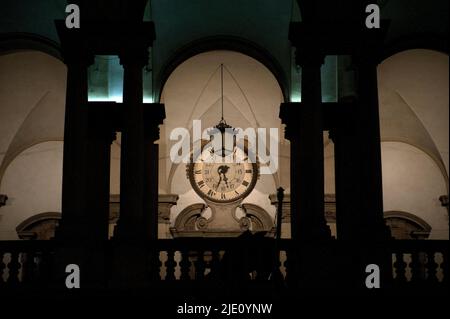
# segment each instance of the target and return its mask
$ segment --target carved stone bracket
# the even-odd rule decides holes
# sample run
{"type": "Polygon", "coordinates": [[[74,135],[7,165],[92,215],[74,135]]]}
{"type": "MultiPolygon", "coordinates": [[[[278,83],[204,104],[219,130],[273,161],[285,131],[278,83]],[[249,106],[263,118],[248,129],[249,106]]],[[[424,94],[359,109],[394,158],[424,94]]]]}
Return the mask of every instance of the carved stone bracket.
{"type": "Polygon", "coordinates": [[[448,209],[449,205],[449,199],[448,195],[443,195],[439,197],[439,199],[441,203],[441,204],[443,207],[447,207],[448,209]]]}
{"type": "Polygon", "coordinates": [[[175,194],[160,194],[158,197],[158,223],[170,224],[170,211],[172,206],[176,205],[179,197],[175,194]]]}
{"type": "Polygon", "coordinates": [[[179,237],[192,237],[198,236],[198,233],[204,230],[208,227],[208,221],[200,215],[206,207],[204,203],[197,203],[187,207],[180,212],[175,221],[175,225],[170,228],[171,233],[174,238],[179,237]]]}
{"type": "Polygon", "coordinates": [[[195,203],[183,209],[177,217],[174,225],[170,230],[174,238],[181,237],[235,237],[240,235],[243,231],[250,230],[253,232],[267,232],[267,237],[273,237],[275,233],[274,222],[268,213],[262,208],[256,205],[248,203],[244,203],[241,207],[246,215],[238,220],[239,227],[238,229],[234,229],[225,224],[221,227],[211,227],[211,221],[203,217],[202,214],[206,207],[204,203],[195,203]]]}
{"type": "Polygon", "coordinates": [[[0,207],[5,206],[8,199],[8,196],[4,194],[0,194],[0,207]]]}
{"type": "MultiPolygon", "coordinates": [[[[290,223],[291,219],[291,199],[290,194],[284,194],[284,197],[282,207],[282,223],[290,223]]],[[[277,207],[278,203],[277,194],[270,194],[269,197],[271,204],[277,207]]]]}

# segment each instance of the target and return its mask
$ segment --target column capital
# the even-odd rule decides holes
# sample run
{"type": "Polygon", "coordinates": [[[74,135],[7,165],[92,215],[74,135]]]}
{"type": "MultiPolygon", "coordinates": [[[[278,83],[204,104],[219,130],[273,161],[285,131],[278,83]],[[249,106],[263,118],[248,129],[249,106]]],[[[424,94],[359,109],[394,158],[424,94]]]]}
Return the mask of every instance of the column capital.
{"type": "Polygon", "coordinates": [[[93,64],[94,64],[95,60],[95,55],[90,53],[86,50],[77,48],[67,48],[65,51],[63,48],[62,52],[64,63],[69,67],[78,68],[82,67],[83,68],[87,68],[93,64]]]}
{"type": "Polygon", "coordinates": [[[390,20],[381,19],[381,25],[379,29],[369,29],[365,28],[359,32],[355,41],[357,43],[351,53],[353,61],[356,66],[359,64],[367,64],[378,65],[382,60],[382,56],[383,44],[385,40],[390,24],[390,20]]]}
{"type": "Polygon", "coordinates": [[[279,117],[282,121],[282,124],[285,124],[285,135],[286,139],[290,140],[294,139],[298,130],[298,119],[301,115],[301,109],[303,106],[301,102],[288,102],[286,103],[281,103],[280,108],[279,117]]]}
{"type": "Polygon", "coordinates": [[[94,63],[94,54],[89,45],[87,39],[85,35],[84,29],[68,29],[65,25],[65,20],[56,20],[55,23],[58,35],[60,40],[61,46],[62,56],[65,64],[69,66],[73,65],[77,67],[81,66],[83,67],[87,67],[94,63]]]}
{"type": "Polygon", "coordinates": [[[319,50],[315,49],[307,48],[303,48],[299,49],[298,47],[295,52],[295,60],[296,64],[302,67],[312,66],[313,67],[318,67],[320,68],[324,63],[325,58],[325,54],[319,50]]]}
{"type": "Polygon", "coordinates": [[[146,65],[148,64],[149,56],[148,47],[140,46],[138,47],[128,47],[122,50],[119,54],[120,63],[125,69],[129,66],[136,66],[142,68],[146,65]]]}
{"type": "Polygon", "coordinates": [[[163,124],[163,121],[166,117],[165,112],[165,108],[164,104],[158,103],[143,103],[144,115],[144,128],[146,136],[153,141],[159,140],[159,125],[163,124]]]}
{"type": "Polygon", "coordinates": [[[302,66],[321,66],[324,62],[325,52],[322,39],[322,32],[319,32],[322,26],[314,23],[300,22],[291,22],[289,30],[289,39],[294,47],[296,48],[295,57],[296,64],[302,66]]]}
{"type": "Polygon", "coordinates": [[[336,128],[330,128],[330,130],[328,132],[328,138],[335,144],[336,144],[337,130],[336,128]]]}
{"type": "Polygon", "coordinates": [[[137,23],[127,24],[123,30],[116,30],[116,33],[119,38],[117,41],[120,63],[125,67],[129,65],[138,65],[143,68],[148,63],[149,57],[149,50],[155,38],[154,22],[143,22],[141,23],[137,23]]]}

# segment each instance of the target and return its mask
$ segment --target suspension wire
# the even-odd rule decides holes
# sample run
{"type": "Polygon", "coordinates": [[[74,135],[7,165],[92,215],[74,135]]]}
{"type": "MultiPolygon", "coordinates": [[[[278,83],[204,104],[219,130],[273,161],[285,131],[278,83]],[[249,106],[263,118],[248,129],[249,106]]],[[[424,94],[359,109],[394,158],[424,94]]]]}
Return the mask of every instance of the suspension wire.
{"type": "Polygon", "coordinates": [[[223,62],[220,66],[221,70],[221,120],[223,123],[224,119],[224,102],[223,85],[223,62]]]}

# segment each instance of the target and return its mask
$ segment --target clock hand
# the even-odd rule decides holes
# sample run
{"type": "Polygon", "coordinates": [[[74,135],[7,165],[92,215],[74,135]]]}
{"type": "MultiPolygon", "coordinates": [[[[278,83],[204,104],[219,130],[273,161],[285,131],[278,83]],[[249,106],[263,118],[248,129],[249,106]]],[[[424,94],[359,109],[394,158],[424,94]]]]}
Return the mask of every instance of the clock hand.
{"type": "Polygon", "coordinates": [[[222,178],[220,174],[219,175],[220,179],[219,177],[219,182],[217,184],[215,188],[217,192],[217,190],[222,180],[222,178]]]}
{"type": "Polygon", "coordinates": [[[227,187],[229,187],[227,182],[228,180],[228,178],[227,178],[225,173],[223,173],[224,179],[224,181],[227,187]]]}

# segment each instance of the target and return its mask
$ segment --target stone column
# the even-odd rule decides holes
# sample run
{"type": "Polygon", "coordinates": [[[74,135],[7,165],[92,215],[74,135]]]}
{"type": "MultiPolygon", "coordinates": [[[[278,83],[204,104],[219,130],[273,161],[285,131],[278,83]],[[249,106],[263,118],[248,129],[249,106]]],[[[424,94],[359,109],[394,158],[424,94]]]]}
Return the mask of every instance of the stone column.
{"type": "Polygon", "coordinates": [[[335,172],[336,206],[336,218],[337,238],[340,240],[355,240],[359,237],[360,223],[359,218],[361,213],[360,202],[360,192],[361,190],[359,178],[359,161],[357,148],[358,146],[358,135],[355,116],[356,108],[356,102],[353,102],[345,108],[341,107],[341,112],[337,113],[332,127],[329,134],[334,144],[335,172]]]}
{"type": "Polygon", "coordinates": [[[280,117],[286,126],[286,138],[291,142],[291,234],[293,239],[299,239],[309,242],[330,239],[330,232],[324,217],[324,167],[322,110],[320,69],[323,62],[324,56],[316,52],[298,52],[297,61],[302,67],[302,103],[285,103],[281,105],[280,117]]]}
{"type": "Polygon", "coordinates": [[[120,184],[120,217],[115,234],[116,238],[124,240],[139,240],[145,238],[144,209],[145,156],[144,158],[145,148],[144,115],[142,103],[143,93],[142,70],[148,59],[147,47],[138,49],[129,47],[120,56],[120,61],[124,68],[123,108],[122,113],[121,167],[120,184]]]}
{"type": "Polygon", "coordinates": [[[103,170],[104,164],[91,157],[93,149],[89,141],[88,79],[88,66],[94,62],[94,54],[90,51],[83,29],[67,29],[63,21],[57,21],[56,24],[61,43],[64,61],[67,66],[67,81],[65,115],[63,164],[62,197],[62,218],[55,237],[60,243],[56,252],[54,275],[55,285],[63,288],[66,276],[65,269],[68,264],[75,264],[79,266],[81,273],[81,287],[95,287],[101,285],[103,269],[96,268],[96,256],[100,255],[96,248],[98,245],[92,241],[97,235],[91,224],[99,212],[93,212],[91,206],[95,197],[92,192],[97,184],[93,185],[92,172],[96,170],[103,170]]]}
{"type": "Polygon", "coordinates": [[[359,199],[360,209],[359,228],[360,238],[363,238],[374,241],[387,238],[387,229],[384,223],[383,214],[383,204],[382,181],[380,126],[378,98],[377,75],[377,63],[375,57],[372,53],[366,51],[353,57],[356,67],[357,77],[356,84],[357,82],[358,105],[355,109],[355,115],[357,138],[356,144],[357,150],[355,154],[358,159],[357,175],[359,179],[359,199]]]}
{"type": "Polygon", "coordinates": [[[290,182],[298,185],[299,193],[295,194],[291,184],[293,214],[292,218],[298,229],[298,237],[310,241],[330,239],[330,231],[326,224],[324,213],[324,168],[323,123],[321,85],[321,66],[324,61],[324,55],[314,50],[308,51],[297,51],[297,62],[302,68],[302,106],[298,124],[298,128],[295,132],[294,144],[290,147],[295,150],[296,158],[291,161],[291,168],[295,167],[294,171],[297,176],[290,182]]]}
{"type": "MultiPolygon", "coordinates": [[[[331,137],[335,144],[336,209],[337,227],[337,237],[341,240],[346,240],[346,244],[341,246],[340,257],[336,267],[343,278],[348,278],[347,284],[350,289],[365,289],[364,283],[365,277],[364,269],[369,264],[378,264],[382,270],[392,268],[390,256],[381,243],[389,238],[389,231],[384,222],[382,184],[380,130],[378,103],[377,74],[377,64],[373,54],[376,48],[372,49],[353,55],[356,74],[356,99],[351,101],[339,115],[331,132],[331,137]]],[[[383,270],[381,274],[382,286],[386,284],[390,273],[383,270]]]]}
{"type": "Polygon", "coordinates": [[[145,163],[144,200],[144,208],[146,219],[146,238],[155,240],[158,239],[158,193],[159,187],[158,183],[159,161],[159,145],[155,143],[159,138],[159,125],[162,124],[165,117],[164,105],[158,103],[144,104],[145,132],[145,155],[144,159],[145,163]]]}
{"type": "Polygon", "coordinates": [[[128,47],[120,56],[121,62],[124,67],[124,80],[122,120],[120,216],[115,233],[116,246],[114,250],[113,283],[114,287],[129,287],[140,288],[149,287],[152,276],[155,278],[159,274],[151,269],[158,264],[156,250],[152,250],[151,239],[157,239],[158,171],[158,145],[154,144],[159,135],[158,125],[164,117],[164,111],[161,115],[161,107],[150,105],[156,108],[150,118],[144,115],[143,93],[142,70],[148,59],[148,52],[146,47],[128,47]]]}
{"type": "Polygon", "coordinates": [[[90,238],[95,241],[99,241],[103,242],[108,240],[109,230],[109,211],[110,189],[110,167],[111,143],[115,140],[116,134],[112,127],[107,108],[102,106],[101,103],[89,103],[90,111],[88,150],[90,160],[90,164],[88,168],[88,185],[87,185],[89,208],[90,222],[88,226],[90,229],[90,238]]]}
{"type": "Polygon", "coordinates": [[[62,195],[62,217],[56,238],[78,240],[89,235],[84,231],[89,221],[87,211],[89,206],[87,193],[89,160],[88,153],[88,129],[89,115],[87,106],[88,94],[88,83],[87,70],[94,60],[94,56],[88,52],[86,45],[77,31],[70,31],[63,25],[57,24],[63,50],[64,61],[67,66],[67,80],[64,137],[62,195]]]}
{"type": "Polygon", "coordinates": [[[87,145],[87,153],[89,160],[87,171],[86,198],[88,206],[86,209],[86,223],[80,227],[79,232],[84,232],[88,242],[78,242],[79,247],[82,248],[84,261],[83,267],[81,267],[83,283],[83,287],[102,287],[106,286],[108,261],[106,257],[106,252],[109,229],[109,203],[110,181],[110,147],[115,135],[108,122],[106,112],[91,112],[94,111],[108,111],[106,110],[93,110],[94,106],[93,103],[89,103],[89,129],[88,138],[85,142],[87,145]]]}

